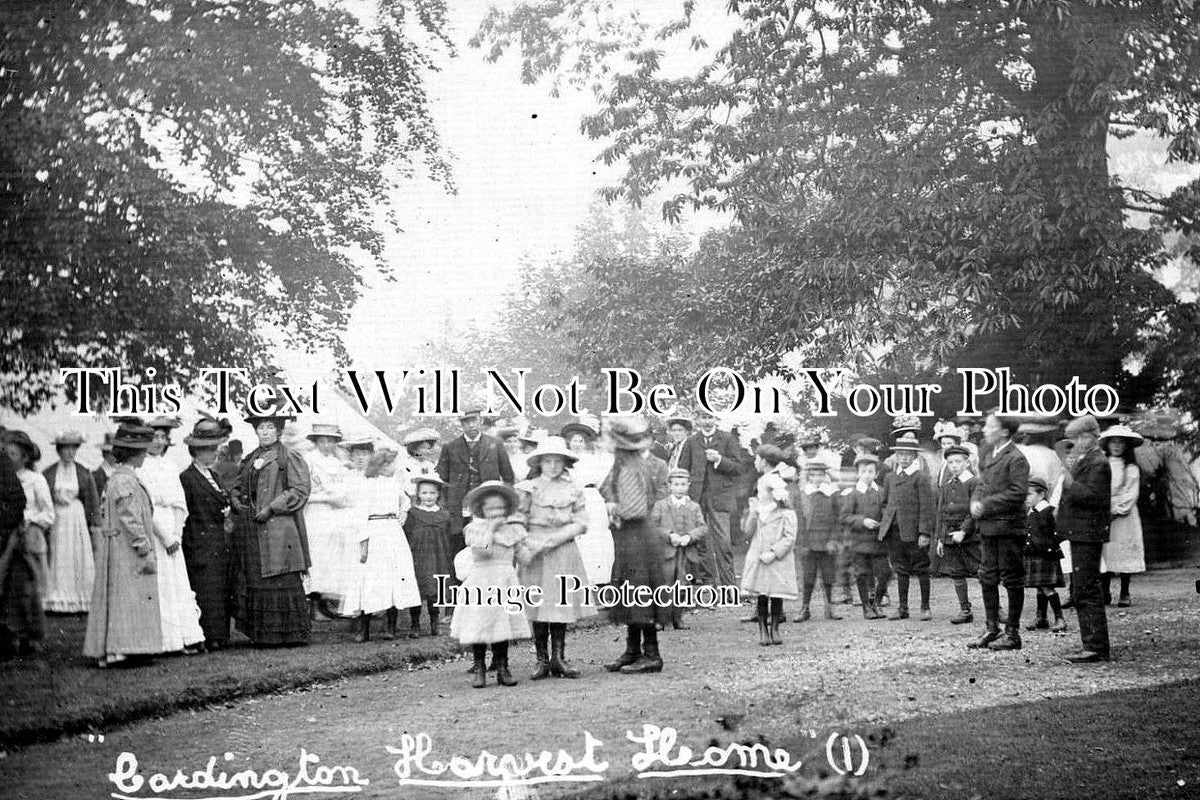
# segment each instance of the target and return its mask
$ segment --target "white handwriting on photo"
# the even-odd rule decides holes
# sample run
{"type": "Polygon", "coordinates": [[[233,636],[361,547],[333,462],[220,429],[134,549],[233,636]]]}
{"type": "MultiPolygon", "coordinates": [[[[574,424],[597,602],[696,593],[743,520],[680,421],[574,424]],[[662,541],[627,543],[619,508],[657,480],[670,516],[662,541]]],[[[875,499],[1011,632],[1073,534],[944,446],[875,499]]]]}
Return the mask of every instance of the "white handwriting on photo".
{"type": "MultiPolygon", "coordinates": [[[[399,785],[453,788],[533,786],[538,784],[603,781],[611,765],[601,757],[603,742],[585,730],[581,753],[564,750],[517,754],[480,751],[476,756],[435,757],[433,740],[427,733],[402,734],[399,746],[386,746],[386,752],[397,757],[392,768],[399,785]]],[[[110,796],[116,800],[137,800],[148,797],[170,800],[172,792],[218,791],[220,800],[279,800],[302,795],[335,795],[357,793],[372,782],[353,765],[322,765],[320,757],[302,748],[295,775],[279,769],[229,771],[218,765],[235,760],[232,752],[210,757],[202,769],[143,775],[136,755],[122,751],[109,778],[115,789],[110,796]]],[[[676,728],[644,724],[640,732],[626,731],[626,739],[642,748],[631,756],[630,766],[638,779],[728,775],[780,778],[799,772],[804,763],[783,748],[770,748],[764,743],[713,745],[698,750],[681,742],[676,728]]],[[[840,775],[864,775],[869,762],[869,751],[862,736],[831,733],[824,748],[830,765],[840,775]]]]}

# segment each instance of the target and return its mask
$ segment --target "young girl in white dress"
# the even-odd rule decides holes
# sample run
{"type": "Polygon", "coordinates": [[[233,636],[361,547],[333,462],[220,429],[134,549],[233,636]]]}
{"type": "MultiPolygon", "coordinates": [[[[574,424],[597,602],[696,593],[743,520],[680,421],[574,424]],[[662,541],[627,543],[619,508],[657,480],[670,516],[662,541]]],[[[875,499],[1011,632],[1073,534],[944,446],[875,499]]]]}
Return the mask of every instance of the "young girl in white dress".
{"type": "Polygon", "coordinates": [[[403,530],[404,521],[410,504],[408,495],[397,478],[396,451],[381,449],[374,452],[363,473],[358,508],[367,518],[355,528],[355,541],[348,550],[357,557],[345,570],[346,581],[340,592],[342,599],[340,610],[343,616],[358,616],[361,626],[354,639],[361,642],[369,640],[371,615],[386,611],[387,626],[384,639],[395,639],[398,610],[420,606],[421,600],[410,548],[403,530]]]}

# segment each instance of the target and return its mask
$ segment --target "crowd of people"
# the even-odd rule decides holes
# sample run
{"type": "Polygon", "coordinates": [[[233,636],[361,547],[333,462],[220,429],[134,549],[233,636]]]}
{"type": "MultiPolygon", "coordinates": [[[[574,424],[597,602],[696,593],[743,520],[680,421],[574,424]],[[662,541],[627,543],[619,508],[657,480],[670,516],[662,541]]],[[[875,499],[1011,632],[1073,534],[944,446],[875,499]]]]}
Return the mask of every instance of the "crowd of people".
{"type": "MultiPolygon", "coordinates": [[[[569,626],[599,612],[583,592],[566,592],[563,586],[737,586],[753,606],[761,646],[780,645],[787,601],[794,622],[809,622],[819,578],[825,619],[840,620],[839,605],[858,605],[865,620],[882,620],[896,593],[890,620],[932,621],[932,577],[948,577],[959,609],[950,624],[974,623],[973,583],[978,582],[984,626],[972,649],[1019,650],[1023,630],[1067,631],[1064,609],[1075,607],[1082,649],[1067,658],[1087,664],[1111,658],[1105,610],[1118,579],[1117,605],[1132,604],[1130,577],[1146,568],[1140,511],[1144,465],[1165,456],[1130,427],[1085,417],[1064,421],[1000,417],[939,423],[926,443],[917,417],[895,419],[890,443],[854,436],[840,455],[815,434],[785,435],[770,427],[746,446],[706,411],[669,417],[663,442],[640,417],[575,417],[555,433],[503,424],[472,410],[461,417],[461,434],[445,442],[435,429],[419,426],[402,436],[402,452],[367,439],[346,439],[336,424],[312,423],[304,449],[284,441],[293,416],[278,408],[247,416],[258,445],[246,454],[226,421],[204,417],[182,439],[192,462],[181,473],[167,454],[179,420],[125,418],[103,443],[104,463],[93,472],[74,461],[84,437],[67,430],[54,440],[58,460],[39,473],[40,449],[22,430],[0,431],[0,598],[4,656],[37,653],[46,614],[88,614],[83,653],[101,667],[136,665],[160,654],[212,652],[229,645],[232,625],[257,646],[303,646],[318,615],[350,618],[356,641],[370,640],[372,619],[383,620],[382,637],[397,638],[400,611],[408,610],[407,637],[448,633],[473,652],[472,685],[483,688],[492,669],[500,686],[517,683],[507,663],[510,642],[532,637],[537,663],[531,679],[579,677],[566,655],[569,626]],[[484,599],[517,591],[545,600],[516,606],[484,599]],[[1036,616],[1022,628],[1025,591],[1035,591],[1036,616]]],[[[605,668],[625,675],[662,671],[658,632],[689,627],[679,604],[632,602],[627,595],[602,610],[626,631],[626,649],[605,668]]],[[[1171,502],[1194,515],[1195,479],[1178,481],[1185,497],[1171,502]]]]}

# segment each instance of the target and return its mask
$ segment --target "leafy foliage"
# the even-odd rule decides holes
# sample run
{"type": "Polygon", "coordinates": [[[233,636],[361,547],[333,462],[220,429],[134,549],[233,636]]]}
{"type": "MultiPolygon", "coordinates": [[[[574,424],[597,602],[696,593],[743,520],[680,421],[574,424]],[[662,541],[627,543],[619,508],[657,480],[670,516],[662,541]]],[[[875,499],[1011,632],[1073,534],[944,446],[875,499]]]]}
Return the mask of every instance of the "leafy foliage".
{"type": "Polygon", "coordinates": [[[737,28],[698,70],[680,75],[657,42],[686,36],[699,48],[691,1],[683,3],[681,18],[658,31],[628,24],[623,66],[592,38],[605,22],[584,28],[570,21],[603,17],[608,4],[591,0],[565,0],[550,4],[522,3],[512,12],[493,11],[478,35],[492,58],[520,46],[529,80],[553,71],[596,84],[600,108],[582,121],[582,131],[605,143],[602,158],[628,167],[606,196],[639,203],[665,189],[676,193],[662,205],[664,218],[675,221],[689,207],[732,212],[738,224],[700,255],[699,288],[710,307],[734,307],[745,315],[712,357],[736,359],[745,369],[771,369],[780,354],[798,347],[816,363],[850,363],[864,371],[905,369],[909,380],[957,366],[1010,366],[1027,381],[1064,383],[1077,374],[1085,381],[1117,383],[1130,403],[1177,395],[1197,374],[1177,371],[1166,358],[1150,358],[1135,381],[1121,370],[1124,358],[1143,349],[1146,325],[1154,324],[1161,342],[1194,336],[1195,312],[1153,278],[1166,259],[1161,229],[1141,230],[1127,225],[1126,211],[1150,212],[1164,229],[1190,234],[1200,221],[1200,181],[1162,196],[1123,186],[1109,173],[1108,141],[1137,133],[1164,138],[1172,161],[1200,162],[1200,18],[1189,0],[1160,2],[1033,0],[963,4],[930,0],[823,3],[812,0],[729,2],[737,28]],[[547,25],[577,39],[545,47],[547,25]]]}
{"type": "Polygon", "coordinates": [[[1,403],[22,412],[55,397],[59,367],[110,366],[157,369],[159,380],[190,381],[202,366],[237,366],[266,371],[268,340],[342,353],[340,336],[360,289],[362,263],[386,271],[377,209],[397,180],[423,175],[450,186],[448,171],[422,86],[435,48],[446,48],[443,0],[378,0],[370,17],[321,0],[234,4],[212,0],[134,2],[19,2],[0,5],[0,237],[1,403]]]}

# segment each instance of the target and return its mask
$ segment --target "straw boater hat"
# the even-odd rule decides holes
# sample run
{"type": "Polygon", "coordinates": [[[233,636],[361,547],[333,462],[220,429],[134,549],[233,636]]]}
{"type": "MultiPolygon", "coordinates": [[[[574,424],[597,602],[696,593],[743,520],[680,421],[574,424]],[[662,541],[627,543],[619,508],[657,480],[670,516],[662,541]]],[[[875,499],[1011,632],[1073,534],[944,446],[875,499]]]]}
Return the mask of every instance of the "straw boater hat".
{"type": "Polygon", "coordinates": [[[945,449],[942,457],[947,458],[952,455],[961,455],[967,458],[970,458],[970,451],[965,447],[960,444],[953,445],[945,449]]]}
{"type": "Polygon", "coordinates": [[[590,439],[596,438],[600,432],[600,424],[598,419],[594,415],[588,414],[581,414],[579,417],[566,423],[562,428],[559,435],[564,440],[575,433],[579,433],[590,439]]]}
{"type": "Polygon", "coordinates": [[[149,448],[153,438],[153,429],[145,426],[123,423],[118,428],[113,438],[113,446],[136,450],[145,450],[149,448]]]}
{"type": "Polygon", "coordinates": [[[1141,444],[1144,440],[1143,436],[1126,425],[1119,424],[1110,427],[1100,434],[1098,438],[1102,442],[1107,439],[1121,438],[1126,440],[1128,446],[1132,448],[1141,444]]]}
{"type": "Polygon", "coordinates": [[[647,449],[653,444],[649,423],[643,418],[635,416],[628,416],[615,419],[611,422],[609,432],[617,449],[628,451],[643,451],[647,449]]]}
{"type": "Polygon", "coordinates": [[[508,514],[518,507],[518,497],[516,492],[510,485],[498,480],[484,482],[467,493],[463,502],[463,512],[475,516],[476,506],[480,504],[485,497],[495,494],[502,496],[508,504],[508,514]]]}
{"type": "Polygon", "coordinates": [[[548,436],[537,443],[537,449],[527,455],[527,464],[531,467],[536,466],[544,456],[560,456],[566,461],[567,467],[578,461],[578,456],[569,450],[563,438],[559,436],[548,436]]]}
{"type": "Polygon", "coordinates": [[[473,407],[462,412],[459,418],[460,421],[475,418],[481,418],[483,413],[481,408],[473,407]]]}
{"type": "Polygon", "coordinates": [[[162,415],[152,418],[145,426],[154,429],[166,429],[168,430],[180,427],[182,423],[179,418],[162,415]]]}
{"type": "Polygon", "coordinates": [[[412,430],[403,437],[402,444],[407,447],[413,445],[423,442],[429,442],[436,443],[441,439],[440,435],[436,430],[427,427],[423,427],[412,430]]]}
{"type": "Polygon", "coordinates": [[[373,439],[367,435],[363,435],[347,440],[343,440],[342,444],[347,450],[360,449],[375,450],[375,445],[373,439]]]}
{"type": "Polygon", "coordinates": [[[673,424],[677,423],[686,427],[689,431],[694,430],[695,424],[691,414],[685,409],[680,409],[677,413],[666,418],[665,424],[668,428],[673,424]]]}
{"type": "Polygon", "coordinates": [[[1057,430],[1058,426],[1051,418],[1042,416],[1035,416],[1033,417],[1018,417],[1019,422],[1017,432],[1019,434],[1036,434],[1049,433],[1057,430]]]}
{"type": "Polygon", "coordinates": [[[423,474],[414,476],[411,480],[411,482],[414,486],[418,486],[423,483],[434,484],[440,487],[444,487],[446,484],[440,477],[432,473],[430,474],[423,474]]]}
{"type": "Polygon", "coordinates": [[[829,465],[819,459],[810,459],[805,462],[804,467],[806,471],[818,471],[829,472],[829,465]]]}
{"type": "Polygon", "coordinates": [[[911,432],[907,432],[897,438],[891,449],[894,451],[911,451],[915,452],[920,450],[920,444],[915,434],[911,432]]]}
{"type": "Polygon", "coordinates": [[[690,481],[691,476],[688,470],[680,468],[670,469],[668,473],[668,480],[675,478],[685,478],[690,481]]]}
{"type": "Polygon", "coordinates": [[[77,447],[83,444],[84,440],[84,436],[80,431],[73,429],[68,429],[58,433],[55,438],[53,443],[56,447],[67,446],[73,446],[77,447]]]}
{"type": "Polygon", "coordinates": [[[336,424],[324,423],[313,423],[311,431],[306,437],[310,440],[314,440],[319,437],[326,437],[341,441],[343,437],[340,427],[336,424]]]}
{"type": "Polygon", "coordinates": [[[215,420],[201,419],[196,422],[191,433],[183,439],[185,445],[193,447],[218,447],[226,442],[229,437],[225,427],[215,420]]]}

